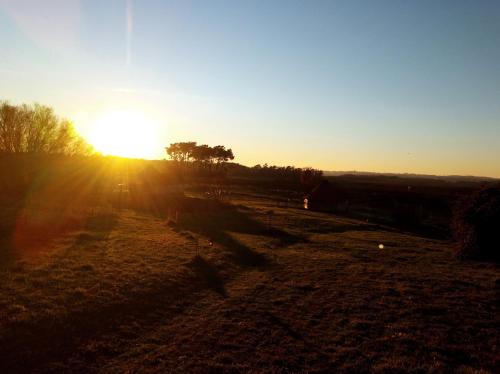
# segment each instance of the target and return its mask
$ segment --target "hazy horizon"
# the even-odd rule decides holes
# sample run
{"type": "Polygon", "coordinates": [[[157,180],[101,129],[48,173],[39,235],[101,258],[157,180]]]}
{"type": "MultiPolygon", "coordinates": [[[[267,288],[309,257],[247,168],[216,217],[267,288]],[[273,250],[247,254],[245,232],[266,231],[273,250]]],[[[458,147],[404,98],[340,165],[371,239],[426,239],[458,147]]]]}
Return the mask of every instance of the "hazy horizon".
{"type": "Polygon", "coordinates": [[[36,102],[54,107],[57,114],[72,120],[83,136],[101,150],[120,151],[129,143],[119,141],[121,120],[140,124],[139,129],[133,126],[124,133],[138,144],[130,156],[165,159],[164,147],[174,142],[191,140],[212,145],[223,144],[233,149],[238,163],[247,165],[264,164],[310,166],[324,170],[359,170],[375,172],[500,177],[500,3],[493,1],[348,2],[344,1],[200,2],[112,0],[108,1],[51,0],[43,3],[27,0],[0,0],[0,98],[16,104],[36,102]],[[111,142],[118,142],[120,146],[113,148],[111,142]]]}

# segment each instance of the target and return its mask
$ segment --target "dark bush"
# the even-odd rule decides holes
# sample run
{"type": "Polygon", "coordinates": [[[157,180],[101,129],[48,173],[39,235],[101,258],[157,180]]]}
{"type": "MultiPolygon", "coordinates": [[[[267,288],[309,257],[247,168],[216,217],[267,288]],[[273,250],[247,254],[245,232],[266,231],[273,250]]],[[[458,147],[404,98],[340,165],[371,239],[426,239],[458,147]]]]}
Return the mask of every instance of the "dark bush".
{"type": "Polygon", "coordinates": [[[453,230],[457,245],[456,253],[457,257],[461,258],[492,261],[499,262],[500,258],[500,186],[484,188],[474,193],[460,204],[456,210],[453,222],[453,230]]]}

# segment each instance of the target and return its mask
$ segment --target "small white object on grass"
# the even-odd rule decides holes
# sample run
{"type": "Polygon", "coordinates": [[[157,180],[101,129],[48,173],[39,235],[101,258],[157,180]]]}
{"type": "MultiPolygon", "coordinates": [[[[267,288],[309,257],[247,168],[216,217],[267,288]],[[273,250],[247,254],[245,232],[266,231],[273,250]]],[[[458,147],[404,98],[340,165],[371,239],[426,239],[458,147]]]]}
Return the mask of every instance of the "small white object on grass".
{"type": "Polygon", "coordinates": [[[379,244],[378,247],[380,249],[384,249],[384,245],[383,244],[379,244]]]}

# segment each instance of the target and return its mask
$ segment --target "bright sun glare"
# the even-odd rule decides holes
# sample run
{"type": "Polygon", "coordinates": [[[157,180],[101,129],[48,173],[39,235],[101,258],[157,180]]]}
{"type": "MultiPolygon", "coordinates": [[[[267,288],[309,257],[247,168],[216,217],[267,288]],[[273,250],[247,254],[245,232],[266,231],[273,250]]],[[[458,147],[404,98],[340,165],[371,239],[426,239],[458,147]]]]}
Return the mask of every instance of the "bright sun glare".
{"type": "Polygon", "coordinates": [[[89,135],[89,142],[94,146],[96,150],[106,155],[110,155],[133,158],[155,158],[161,148],[158,135],[159,125],[143,114],[139,112],[124,110],[117,110],[107,112],[98,117],[91,125],[91,129],[89,135]]]}

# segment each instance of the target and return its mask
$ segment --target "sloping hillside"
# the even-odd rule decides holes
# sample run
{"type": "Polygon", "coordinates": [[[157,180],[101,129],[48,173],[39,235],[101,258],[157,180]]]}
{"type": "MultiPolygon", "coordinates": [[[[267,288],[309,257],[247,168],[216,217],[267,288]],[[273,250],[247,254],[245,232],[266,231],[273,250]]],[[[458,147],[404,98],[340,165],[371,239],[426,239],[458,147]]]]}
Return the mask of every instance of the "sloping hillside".
{"type": "Polygon", "coordinates": [[[254,372],[287,373],[291,372],[374,371],[447,372],[454,368],[465,373],[498,371],[500,316],[500,272],[497,266],[483,263],[460,263],[453,259],[449,242],[421,238],[369,223],[291,208],[279,207],[267,197],[239,194],[228,204],[211,203],[193,198],[191,211],[180,214],[177,223],[168,223],[164,217],[128,210],[90,212],[84,227],[42,246],[16,252],[15,245],[4,259],[0,273],[0,366],[2,372],[44,371],[101,372],[254,372]]]}

